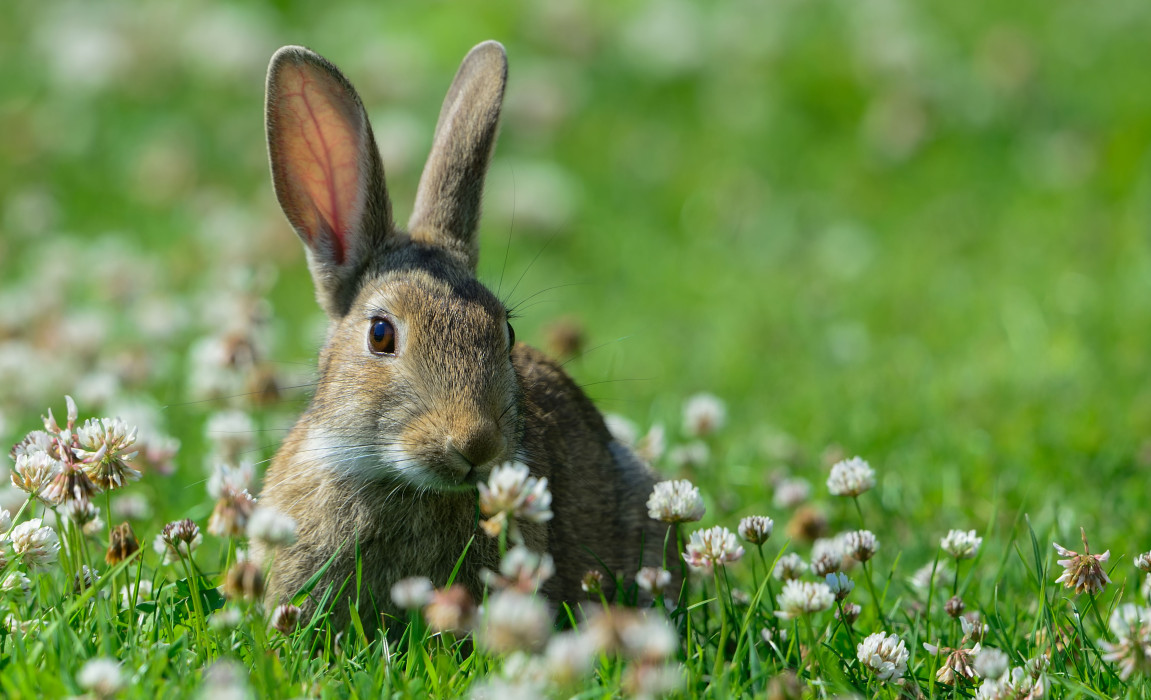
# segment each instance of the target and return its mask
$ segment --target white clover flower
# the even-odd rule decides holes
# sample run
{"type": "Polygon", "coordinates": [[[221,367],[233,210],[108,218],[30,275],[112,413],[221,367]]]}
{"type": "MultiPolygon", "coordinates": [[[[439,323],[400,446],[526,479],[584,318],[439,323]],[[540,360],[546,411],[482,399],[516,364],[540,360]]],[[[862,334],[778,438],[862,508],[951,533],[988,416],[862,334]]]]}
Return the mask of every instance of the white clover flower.
{"type": "Polygon", "coordinates": [[[543,655],[545,668],[550,679],[561,685],[569,685],[580,681],[590,674],[599,655],[599,651],[592,636],[577,630],[572,630],[555,635],[549,640],[543,655]]]}
{"type": "Polygon", "coordinates": [[[657,597],[661,596],[672,581],[672,576],[671,572],[665,569],[654,567],[643,567],[636,573],[636,583],[640,589],[657,597]]]}
{"type": "Polygon", "coordinates": [[[108,658],[97,658],[87,661],[78,674],[76,680],[80,687],[101,698],[107,698],[113,696],[123,688],[125,683],[120,664],[115,660],[108,658]]]}
{"type": "Polygon", "coordinates": [[[791,552],[780,557],[776,563],[773,570],[773,574],[776,579],[783,581],[798,579],[803,573],[807,571],[808,566],[797,553],[791,552]]]}
{"type": "Polygon", "coordinates": [[[396,582],[391,589],[391,599],[399,607],[406,610],[412,610],[421,609],[430,602],[435,589],[427,577],[417,576],[402,579],[396,582]]]}
{"type": "Polygon", "coordinates": [[[635,423],[625,417],[615,414],[605,414],[603,417],[606,426],[614,439],[620,443],[629,446],[635,445],[638,439],[638,428],[635,423]]]}
{"type": "Polygon", "coordinates": [[[162,564],[172,564],[178,562],[181,557],[190,557],[192,552],[201,544],[203,539],[199,528],[190,518],[178,521],[170,522],[164,526],[161,533],[157,535],[153,543],[153,549],[164,556],[162,564]]]}
{"type": "Polygon", "coordinates": [[[1136,567],[1145,573],[1151,573],[1151,551],[1137,555],[1134,560],[1134,563],[1136,567]]]}
{"type": "Polygon", "coordinates": [[[700,520],[706,511],[699,489],[687,480],[662,481],[655,485],[647,501],[648,515],[653,519],[669,523],[692,522],[700,520]]]}
{"type": "Polygon", "coordinates": [[[882,631],[870,635],[857,645],[857,657],[861,664],[872,672],[879,681],[896,681],[903,677],[906,671],[909,654],[902,640],[894,634],[888,635],[882,631]]]}
{"type": "Polygon", "coordinates": [[[211,614],[208,620],[209,626],[215,630],[224,632],[236,629],[241,625],[243,618],[241,611],[234,607],[224,607],[211,614]]]}
{"type": "Polygon", "coordinates": [[[738,532],[743,539],[753,544],[761,544],[767,541],[772,535],[774,523],[771,518],[763,516],[749,516],[742,519],[738,527],[738,532]]]}
{"type": "Polygon", "coordinates": [[[1099,555],[1090,554],[1084,530],[1082,535],[1085,551],[1082,555],[1069,550],[1056,543],[1052,544],[1059,554],[1068,558],[1057,561],[1059,565],[1063,566],[1065,570],[1055,583],[1064,583],[1065,587],[1074,589],[1077,594],[1086,592],[1092,595],[1097,594],[1103,590],[1111,581],[1101,565],[1109,559],[1109,550],[1099,555]]]}
{"type": "Polygon", "coordinates": [[[946,536],[941,539],[940,546],[948,555],[958,560],[975,558],[982,543],[982,538],[977,536],[975,530],[964,531],[952,529],[946,536]]]}
{"type": "Polygon", "coordinates": [[[481,512],[490,518],[503,513],[514,518],[536,523],[550,521],[553,515],[550,507],[552,498],[547,486],[547,479],[532,477],[527,465],[517,462],[506,462],[492,470],[487,483],[478,484],[481,512]]]}
{"type": "Polygon", "coordinates": [[[711,435],[723,428],[726,418],[726,408],[724,402],[714,395],[707,393],[700,393],[689,398],[684,407],[683,414],[683,430],[686,435],[697,438],[711,435]]]}
{"type": "Polygon", "coordinates": [[[694,441],[681,445],[679,445],[671,449],[668,454],[669,461],[678,469],[698,468],[704,466],[710,458],[710,450],[706,443],[699,441],[694,441]]]}
{"type": "Polygon", "coordinates": [[[9,536],[14,551],[30,569],[44,568],[53,563],[57,560],[60,545],[57,535],[50,527],[42,526],[42,519],[35,518],[16,525],[12,530],[9,536]]]}
{"type": "Polygon", "coordinates": [[[146,497],[141,494],[135,493],[128,493],[113,500],[111,510],[117,514],[120,518],[128,520],[145,520],[151,517],[152,512],[152,508],[146,497]]]}
{"type": "Polygon", "coordinates": [[[1143,674],[1151,673],[1151,609],[1128,603],[1122,605],[1115,609],[1108,624],[1117,641],[1100,640],[1099,644],[1105,653],[1103,659],[1118,665],[1120,678],[1126,681],[1137,672],[1143,674]]]}
{"type": "Polygon", "coordinates": [[[646,663],[654,663],[672,658],[679,647],[679,638],[674,628],[663,614],[653,611],[646,611],[629,618],[629,622],[618,626],[621,651],[626,658],[646,663]]]}
{"type": "Polygon", "coordinates": [[[1001,650],[984,646],[974,660],[974,667],[977,674],[987,680],[998,680],[1007,673],[1010,662],[1009,657],[1001,650]]]}
{"type": "Polygon", "coordinates": [[[875,473],[868,463],[861,458],[857,456],[850,459],[840,461],[833,466],[827,481],[828,489],[832,495],[856,497],[875,487],[875,473]]]}
{"type": "Polygon", "coordinates": [[[929,562],[918,569],[908,578],[908,581],[915,590],[922,595],[926,595],[934,582],[938,588],[940,580],[945,578],[949,572],[946,569],[946,561],[939,561],[937,567],[935,562],[929,562]]]}
{"type": "Polygon", "coordinates": [[[21,454],[16,458],[16,463],[11,475],[11,483],[17,488],[33,496],[37,496],[62,472],[62,465],[60,461],[51,457],[47,451],[35,451],[21,454]]]}
{"type": "Polygon", "coordinates": [[[829,589],[837,600],[842,600],[848,596],[854,588],[855,584],[841,571],[836,573],[830,573],[825,576],[825,581],[829,589]]]}
{"type": "Polygon", "coordinates": [[[842,537],[834,538],[819,538],[813,544],[811,556],[811,570],[816,576],[823,577],[830,573],[834,573],[843,569],[847,555],[842,537]]]}
{"type": "Polygon", "coordinates": [[[0,540],[11,529],[12,525],[11,515],[8,510],[0,508],[0,540]]]}
{"type": "Polygon", "coordinates": [[[865,562],[872,558],[879,547],[879,543],[875,535],[870,530],[859,530],[845,533],[843,540],[844,547],[848,555],[860,562],[865,562]]]}
{"type": "Polygon", "coordinates": [[[31,582],[27,575],[19,571],[12,571],[5,576],[0,584],[0,591],[12,598],[16,600],[22,600],[26,598],[31,591],[31,582]]]}
{"type": "Polygon", "coordinates": [[[136,457],[137,452],[130,449],[136,442],[138,431],[137,427],[129,427],[127,423],[119,418],[89,419],[75,431],[81,448],[75,451],[82,461],[89,478],[104,491],[119,488],[141,477],[141,473],[126,463],[136,457]]]}
{"type": "Polygon", "coordinates": [[[549,553],[539,554],[522,545],[516,545],[507,552],[500,562],[500,570],[498,575],[485,569],[481,573],[486,583],[496,588],[503,589],[511,588],[526,594],[534,593],[549,579],[555,574],[554,558],[549,553]]]}
{"type": "Polygon", "coordinates": [[[120,586],[120,600],[122,607],[126,609],[131,607],[133,598],[138,602],[152,600],[153,592],[153,585],[151,581],[145,578],[140,580],[137,588],[134,581],[129,585],[120,586]]]}
{"type": "Polygon", "coordinates": [[[634,447],[635,454],[648,463],[653,463],[660,459],[666,450],[665,428],[660,424],[654,424],[644,436],[638,440],[634,447]]]}
{"type": "Polygon", "coordinates": [[[775,489],[773,503],[776,508],[783,509],[792,509],[808,501],[811,495],[811,485],[807,480],[800,478],[787,478],[779,482],[775,489]]]}
{"type": "Polygon", "coordinates": [[[293,518],[275,509],[268,507],[257,507],[249,518],[247,526],[247,534],[249,538],[261,541],[272,547],[290,545],[296,541],[296,535],[297,523],[293,518]]]}
{"type": "Polygon", "coordinates": [[[739,559],[745,554],[743,548],[737,544],[735,535],[722,526],[716,526],[709,529],[697,530],[692,533],[683,557],[689,566],[706,571],[710,573],[715,565],[723,566],[739,559]]]}
{"type": "Polygon", "coordinates": [[[18,461],[21,456],[43,453],[47,454],[51,451],[53,444],[53,436],[46,431],[36,430],[27,434],[22,440],[12,447],[10,454],[13,460],[18,461]]]}
{"type": "Polygon", "coordinates": [[[273,611],[269,619],[269,626],[275,629],[285,636],[292,634],[298,626],[301,613],[301,608],[292,604],[283,604],[276,607],[273,611]]]}
{"type": "Polygon", "coordinates": [[[505,654],[518,650],[536,652],[542,650],[546,644],[552,627],[552,617],[547,605],[537,596],[523,594],[512,590],[498,591],[488,599],[483,622],[476,634],[476,642],[482,648],[492,653],[505,654]]]}
{"type": "Polygon", "coordinates": [[[246,460],[241,460],[236,463],[229,463],[217,462],[212,471],[207,483],[208,494],[215,499],[220,499],[227,493],[249,491],[255,478],[255,468],[253,462],[246,460]]]}
{"type": "Polygon", "coordinates": [[[774,613],[782,619],[791,619],[800,615],[820,612],[829,609],[834,603],[835,598],[827,584],[802,581],[792,579],[787,581],[778,597],[779,610],[774,613]]]}

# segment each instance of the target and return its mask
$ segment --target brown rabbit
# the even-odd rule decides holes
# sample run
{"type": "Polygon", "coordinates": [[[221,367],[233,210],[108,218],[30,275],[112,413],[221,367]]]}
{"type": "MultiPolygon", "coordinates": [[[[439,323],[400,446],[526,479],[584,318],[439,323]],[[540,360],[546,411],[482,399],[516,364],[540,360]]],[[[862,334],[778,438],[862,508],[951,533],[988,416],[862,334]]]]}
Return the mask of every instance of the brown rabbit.
{"type": "MultiPolygon", "coordinates": [[[[476,486],[502,461],[521,460],[535,476],[548,478],[554,518],[545,524],[520,524],[528,548],[553,555],[557,574],[542,589],[553,602],[578,600],[582,575],[594,568],[630,581],[640,566],[661,564],[666,527],[649,519],[644,505],[656,479],[651,470],[612,438],[596,408],[557,364],[527,345],[516,344],[504,304],[475,278],[478,253],[477,229],[484,178],[494,146],[507,71],[504,47],[490,40],[474,48],[464,59],[444,101],[407,232],[396,227],[384,181],[384,171],[364,108],[354,88],[332,64],[304,47],[284,47],[275,54],[269,67],[266,110],[268,144],[275,192],[288,219],[304,243],[319,302],[330,319],[314,398],[279,450],[267,474],[260,501],[297,519],[298,541],[273,553],[269,600],[288,600],[334,556],[334,561],[304,606],[313,608],[326,590],[359,600],[361,613],[371,601],[381,613],[395,613],[390,587],[404,577],[424,576],[443,586],[473,536],[456,580],[479,596],[482,568],[498,569],[497,543],[478,527],[476,486]],[[362,559],[362,581],[356,582],[356,549],[362,559]]],[[[346,623],[349,605],[343,597],[333,605],[335,625],[346,623]]]]}

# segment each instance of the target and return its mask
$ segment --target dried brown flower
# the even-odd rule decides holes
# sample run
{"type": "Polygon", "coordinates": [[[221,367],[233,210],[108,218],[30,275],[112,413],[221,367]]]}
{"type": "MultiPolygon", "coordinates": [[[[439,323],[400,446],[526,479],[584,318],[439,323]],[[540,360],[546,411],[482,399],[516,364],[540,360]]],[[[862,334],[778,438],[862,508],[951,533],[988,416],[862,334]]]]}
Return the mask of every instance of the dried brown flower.
{"type": "Polygon", "coordinates": [[[223,586],[224,593],[230,598],[253,602],[260,600],[264,593],[264,582],[262,570],[255,564],[249,561],[240,561],[235,564],[227,572],[223,586]]]}
{"type": "Polygon", "coordinates": [[[106,564],[113,566],[127,559],[140,549],[139,543],[129,523],[124,522],[111,530],[110,544],[105,557],[106,564]]]}

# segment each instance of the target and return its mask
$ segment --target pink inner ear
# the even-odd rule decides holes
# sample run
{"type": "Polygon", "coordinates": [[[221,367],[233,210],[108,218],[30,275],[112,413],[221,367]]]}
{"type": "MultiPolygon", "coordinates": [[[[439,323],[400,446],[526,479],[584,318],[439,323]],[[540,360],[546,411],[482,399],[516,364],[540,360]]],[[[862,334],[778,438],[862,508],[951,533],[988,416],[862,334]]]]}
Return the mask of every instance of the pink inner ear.
{"type": "Polygon", "coordinates": [[[358,119],[355,108],[339,86],[326,77],[302,65],[284,66],[279,77],[278,112],[278,133],[281,161],[285,166],[295,213],[312,246],[326,229],[330,233],[333,257],[337,265],[344,262],[351,228],[362,212],[362,191],[359,153],[363,144],[362,124],[354,124],[358,119]]]}

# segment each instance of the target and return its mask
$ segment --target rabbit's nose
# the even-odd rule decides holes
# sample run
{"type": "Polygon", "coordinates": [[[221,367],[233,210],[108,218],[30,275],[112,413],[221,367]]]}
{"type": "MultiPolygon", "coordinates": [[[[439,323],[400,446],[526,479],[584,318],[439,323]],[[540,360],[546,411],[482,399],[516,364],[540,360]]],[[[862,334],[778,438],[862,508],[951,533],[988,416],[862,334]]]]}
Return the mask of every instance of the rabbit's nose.
{"type": "Polygon", "coordinates": [[[473,467],[479,467],[498,457],[504,450],[504,439],[494,423],[477,425],[459,435],[449,438],[450,445],[473,467]]]}

